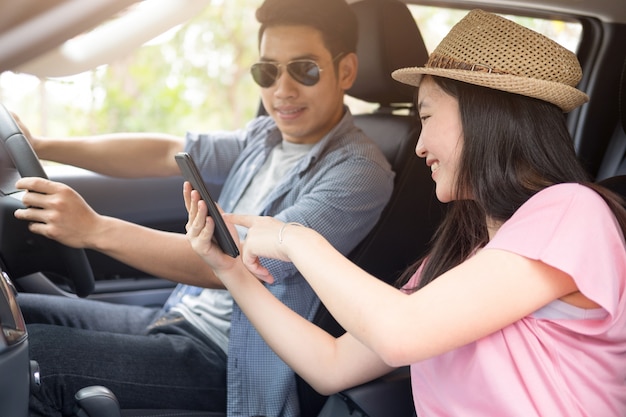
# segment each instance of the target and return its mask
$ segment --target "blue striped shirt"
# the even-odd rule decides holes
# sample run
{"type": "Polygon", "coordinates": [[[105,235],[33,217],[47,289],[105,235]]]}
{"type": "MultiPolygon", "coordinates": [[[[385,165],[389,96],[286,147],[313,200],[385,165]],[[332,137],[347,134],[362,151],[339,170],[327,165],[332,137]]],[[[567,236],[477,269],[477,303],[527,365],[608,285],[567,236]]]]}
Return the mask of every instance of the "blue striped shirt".
{"type": "MultiPolygon", "coordinates": [[[[377,145],[355,126],[350,112],[346,109],[343,119],[299,161],[293,167],[281,182],[267,195],[261,215],[269,215],[286,222],[299,222],[318,231],[340,252],[347,254],[366,236],[378,219],[392,192],[394,175],[389,164],[377,145]]],[[[300,412],[294,373],[265,343],[234,302],[228,348],[227,399],[228,417],[262,415],[279,417],[299,416],[300,412]]],[[[188,134],[185,149],[196,161],[211,192],[219,196],[218,202],[225,212],[231,212],[250,182],[275,146],[283,139],[272,118],[264,116],[252,120],[245,129],[232,132],[217,132],[205,134],[188,134]]],[[[293,264],[264,258],[263,263],[275,277],[275,283],[266,287],[280,300],[300,315],[311,321],[320,301],[293,264]]]]}

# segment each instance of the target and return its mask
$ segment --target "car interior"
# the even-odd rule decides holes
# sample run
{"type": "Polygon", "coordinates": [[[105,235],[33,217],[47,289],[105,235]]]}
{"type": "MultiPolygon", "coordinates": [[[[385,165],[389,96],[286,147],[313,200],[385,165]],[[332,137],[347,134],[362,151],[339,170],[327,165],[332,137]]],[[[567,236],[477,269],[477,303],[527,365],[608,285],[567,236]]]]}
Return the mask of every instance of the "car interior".
{"type": "Polygon", "coordinates": [[[95,284],[92,270],[84,250],[80,249],[73,249],[38,235],[32,234],[25,228],[23,223],[14,218],[12,213],[22,206],[20,198],[22,192],[14,188],[14,180],[17,174],[22,177],[38,177],[47,178],[47,174],[32,149],[30,145],[6,108],[2,107],[0,111],[0,134],[3,140],[4,151],[2,156],[4,172],[10,173],[3,182],[1,191],[4,196],[10,196],[2,206],[3,232],[0,238],[0,249],[4,254],[5,267],[15,276],[23,277],[43,270],[55,274],[66,282],[77,296],[84,297],[92,292],[95,284]],[[29,261],[34,255],[43,262],[37,265],[29,261]],[[15,239],[16,235],[23,238],[15,239]]]}
{"type": "MultiPolygon", "coordinates": [[[[373,274],[393,284],[399,273],[414,260],[417,254],[424,252],[443,209],[434,194],[434,184],[430,180],[428,168],[412,155],[421,129],[413,109],[413,90],[391,79],[389,75],[393,69],[405,66],[416,66],[428,59],[428,54],[414,19],[404,3],[377,0],[364,0],[353,4],[358,17],[360,39],[357,53],[360,60],[360,70],[355,84],[348,94],[364,101],[378,104],[374,113],[355,115],[356,123],[378,143],[396,174],[393,194],[377,225],[350,255],[351,259],[373,274]],[[405,238],[404,245],[394,245],[397,236],[407,229],[414,231],[412,242],[405,238]],[[409,43],[401,45],[394,41],[400,37],[407,39],[409,43]]],[[[114,395],[103,387],[89,387],[77,393],[85,416],[94,417],[94,409],[103,416],[114,416],[120,413],[114,395]],[[105,409],[113,414],[103,414],[105,409]]],[[[399,415],[411,412],[412,404],[407,370],[400,370],[387,378],[385,386],[397,393],[402,392],[402,401],[394,401],[394,406],[399,415]]],[[[299,393],[303,416],[317,416],[327,399],[318,394],[299,378],[299,393]]],[[[85,280],[80,267],[74,267],[80,272],[68,275],[74,278],[67,285],[80,296],[87,295],[93,288],[93,278],[85,280]],[[76,291],[81,285],[86,286],[84,290],[76,291]]],[[[322,305],[314,321],[335,334],[343,332],[322,305]]],[[[159,410],[122,410],[124,416],[137,416],[158,415],[159,410]]],[[[67,259],[58,263],[59,275],[64,276],[63,266],[70,268],[81,263],[67,259]]],[[[368,385],[361,387],[361,401],[371,400],[368,385]]],[[[214,413],[204,414],[190,411],[176,410],[177,415],[221,415],[214,413]]],[[[11,127],[10,137],[20,136],[11,120],[6,120],[4,124],[11,127]]],[[[7,220],[17,206],[6,205],[7,220]]],[[[17,276],[24,277],[36,271],[18,271],[17,276]]],[[[44,242],[36,246],[45,251],[51,242],[44,242]]],[[[31,158],[15,156],[14,160],[33,162],[31,158]]],[[[22,265],[24,259],[15,256],[15,265],[22,265]]],[[[28,169],[17,167],[21,176],[28,169]]],[[[19,228],[19,220],[10,220],[15,226],[19,228]]],[[[34,281],[44,278],[37,274],[34,281]]],[[[35,284],[36,289],[41,290],[41,284],[35,284]]],[[[46,176],[42,169],[37,175],[46,176]]],[[[11,117],[5,111],[5,119],[11,117]]],[[[22,227],[22,233],[30,233],[22,227]]],[[[374,401],[369,407],[376,407],[374,401]]],[[[83,250],[77,254],[84,256],[83,250]]]]}
{"type": "MultiPolygon", "coordinates": [[[[427,60],[428,52],[421,33],[405,1],[397,0],[357,0],[350,2],[359,19],[359,70],[357,81],[347,95],[375,105],[371,113],[355,115],[355,121],[381,148],[396,174],[393,194],[380,219],[371,232],[349,255],[350,259],[372,274],[392,285],[403,269],[424,253],[445,208],[436,198],[429,168],[413,154],[421,128],[412,102],[414,91],[393,80],[389,75],[396,68],[421,65],[427,60]]],[[[29,392],[37,389],[40,373],[37,364],[28,357],[28,334],[16,301],[20,291],[52,293],[70,297],[88,297],[117,303],[136,302],[138,296],[144,305],[161,305],[173,287],[172,283],[159,279],[150,280],[148,285],[131,279],[108,279],[112,276],[128,278],[139,272],[91,251],[71,249],[29,232],[11,213],[21,205],[19,193],[13,185],[19,176],[48,176],[6,109],[0,105],[0,275],[0,416],[26,417],[29,392]]],[[[626,15],[592,14],[589,2],[583,1],[580,7],[570,6],[568,18],[580,21],[583,27],[583,35],[577,52],[583,68],[584,77],[579,87],[592,97],[588,104],[568,114],[568,123],[576,149],[592,178],[626,198],[626,52],[622,46],[626,35],[626,15]]],[[[109,178],[86,172],[81,178],[57,173],[53,179],[67,183],[81,193],[86,201],[111,201],[97,208],[105,215],[108,210],[127,220],[183,232],[180,215],[184,210],[180,196],[181,178],[129,180],[109,178]],[[160,212],[139,212],[132,207],[121,213],[114,202],[119,197],[145,199],[158,206],[160,212]]],[[[382,378],[328,397],[319,394],[298,377],[298,391],[302,417],[385,416],[415,416],[408,369],[403,367],[382,378]]],[[[121,410],[114,395],[106,387],[92,386],[75,393],[79,404],[76,417],[196,416],[217,417],[226,414],[184,410],[121,410]]],[[[435,3],[453,7],[481,6],[500,13],[512,12],[546,16],[559,11],[560,1],[499,2],[471,1],[469,5],[447,0],[435,3]]],[[[132,0],[94,1],[94,21],[78,21],[71,29],[75,35],[96,23],[95,15],[112,14],[136,1],[132,0]]],[[[313,322],[337,336],[344,331],[322,305],[313,322]]],[[[31,57],[8,49],[0,71],[28,61],[31,57]]],[[[52,40],[34,39],[28,54],[36,55],[52,40]]],[[[10,45],[11,38],[3,37],[0,30],[0,45],[10,45]]],[[[603,4],[616,4],[620,1],[601,0],[603,4]]]]}
{"type": "MultiPolygon", "coordinates": [[[[356,82],[347,94],[364,101],[378,104],[374,113],[355,115],[355,123],[379,145],[395,172],[394,189],[390,200],[373,230],[348,256],[351,260],[373,275],[391,284],[396,280],[401,272],[426,250],[435,225],[439,222],[443,208],[436,198],[428,167],[413,156],[421,128],[416,115],[413,103],[413,92],[391,78],[389,74],[396,68],[420,65],[428,59],[428,53],[416,24],[407,6],[400,2],[389,2],[377,0],[363,0],[353,4],[359,23],[359,39],[357,50],[359,69],[356,82]],[[408,230],[412,231],[409,238],[403,238],[401,245],[396,239],[408,230]],[[407,39],[401,45],[396,39],[407,39]]],[[[302,380],[298,379],[300,400],[303,416],[316,416],[325,399],[317,394],[302,380]]],[[[322,304],[313,322],[337,336],[343,331],[322,304]]],[[[397,386],[396,391],[405,391],[407,401],[394,402],[394,415],[405,415],[412,407],[407,369],[405,370],[402,386],[397,386]]],[[[401,380],[398,372],[389,377],[396,382],[401,380]]],[[[372,398],[372,394],[363,388],[363,398],[372,398]]],[[[378,415],[370,410],[367,415],[378,415]]],[[[387,403],[387,414],[391,411],[387,403]]]]}

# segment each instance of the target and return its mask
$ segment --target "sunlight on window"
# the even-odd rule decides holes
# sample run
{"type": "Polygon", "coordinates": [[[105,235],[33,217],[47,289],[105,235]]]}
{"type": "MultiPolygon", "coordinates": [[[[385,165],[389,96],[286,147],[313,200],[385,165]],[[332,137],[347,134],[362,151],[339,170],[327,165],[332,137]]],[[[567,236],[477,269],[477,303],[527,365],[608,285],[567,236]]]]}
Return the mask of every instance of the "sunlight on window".
{"type": "MultiPolygon", "coordinates": [[[[0,74],[0,98],[7,108],[17,113],[35,133],[54,136],[80,135],[120,131],[158,131],[180,135],[190,130],[232,129],[243,126],[256,112],[258,105],[258,91],[247,70],[256,58],[258,24],[253,14],[262,0],[230,0],[222,2],[212,1],[210,5],[187,24],[170,29],[129,54],[124,54],[108,64],[72,76],[43,78],[9,71],[0,74]]],[[[105,21],[103,28],[111,23],[105,21]]]]}
{"type": "MultiPolygon", "coordinates": [[[[115,131],[159,131],[180,135],[189,130],[235,129],[241,127],[255,115],[259,101],[259,90],[251,79],[248,68],[257,58],[256,38],[258,26],[253,14],[262,0],[230,0],[211,3],[204,12],[186,24],[167,31],[132,54],[121,57],[114,62],[70,77],[40,79],[31,75],[8,72],[0,73],[0,99],[9,109],[14,111],[37,133],[62,136],[101,133],[115,131]]],[[[409,5],[423,36],[428,50],[432,51],[454,24],[464,17],[468,11],[427,6],[409,5]]],[[[576,53],[582,34],[582,27],[580,23],[506,15],[510,19],[545,34],[576,53]]],[[[376,106],[346,96],[346,103],[355,114],[372,111],[376,106]]]]}
{"type": "MultiPolygon", "coordinates": [[[[452,26],[460,20],[467,14],[468,10],[447,9],[431,6],[408,5],[419,27],[428,51],[432,52],[434,49],[450,30],[452,26]]],[[[560,20],[553,20],[529,17],[510,15],[501,15],[504,17],[543,34],[552,39],[566,48],[576,53],[579,45],[582,34],[582,25],[577,22],[567,22],[560,20]]]]}
{"type": "MultiPolygon", "coordinates": [[[[453,26],[467,14],[467,10],[450,9],[431,6],[409,5],[408,6],[416,21],[422,35],[428,51],[432,52],[453,26]]],[[[553,20],[507,15],[502,16],[507,18],[547,36],[574,52],[577,51],[582,34],[582,24],[575,22],[566,22],[558,20],[553,20]]],[[[363,112],[370,112],[376,109],[377,105],[361,101],[351,97],[346,97],[346,103],[355,114],[363,112]]]]}

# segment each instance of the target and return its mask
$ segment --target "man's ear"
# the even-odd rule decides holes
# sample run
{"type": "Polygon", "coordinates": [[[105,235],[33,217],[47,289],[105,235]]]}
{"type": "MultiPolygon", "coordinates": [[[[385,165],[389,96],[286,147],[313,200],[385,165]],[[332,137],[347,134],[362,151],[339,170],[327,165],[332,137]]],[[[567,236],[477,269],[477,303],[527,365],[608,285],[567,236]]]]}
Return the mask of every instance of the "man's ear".
{"type": "Polygon", "coordinates": [[[356,53],[349,53],[344,56],[340,58],[340,61],[338,67],[338,81],[341,87],[344,91],[348,90],[352,86],[355,81],[357,75],[358,67],[358,59],[356,53]]]}

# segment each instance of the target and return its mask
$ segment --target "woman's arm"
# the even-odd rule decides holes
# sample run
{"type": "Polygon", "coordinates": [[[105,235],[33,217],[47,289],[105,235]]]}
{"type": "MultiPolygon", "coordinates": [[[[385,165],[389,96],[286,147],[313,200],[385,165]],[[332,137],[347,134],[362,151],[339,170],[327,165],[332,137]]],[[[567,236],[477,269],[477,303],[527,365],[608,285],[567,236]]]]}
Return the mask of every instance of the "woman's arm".
{"type": "Polygon", "coordinates": [[[394,368],[388,366],[371,350],[355,339],[348,333],[336,338],[292,311],[276,298],[237,261],[237,267],[225,272],[217,273],[253,325],[276,354],[280,357],[318,392],[328,395],[371,380],[388,372],[394,368]]]}
{"type": "MultiPolygon", "coordinates": [[[[272,295],[243,265],[240,258],[235,259],[223,254],[211,240],[214,223],[207,215],[206,205],[202,202],[198,204],[199,195],[195,190],[192,194],[188,184],[185,183],[185,200],[189,213],[189,221],[187,225],[187,236],[196,252],[213,268],[251,322],[271,348],[293,369],[320,393],[330,394],[366,382],[384,374],[393,369],[385,364],[376,354],[348,334],[337,339],[294,312],[272,295]]],[[[234,238],[238,235],[231,228],[234,238]]]]}
{"type": "Polygon", "coordinates": [[[258,261],[258,255],[292,261],[311,285],[331,313],[351,335],[373,350],[390,366],[402,366],[440,354],[488,335],[526,316],[552,301],[578,291],[570,275],[538,261],[529,259],[506,251],[493,249],[483,250],[467,261],[444,274],[424,288],[410,295],[405,294],[366,273],[337,252],[316,232],[307,228],[283,224],[273,219],[231,215],[230,221],[250,228],[243,250],[243,263],[261,279],[270,279],[258,261]]]}

